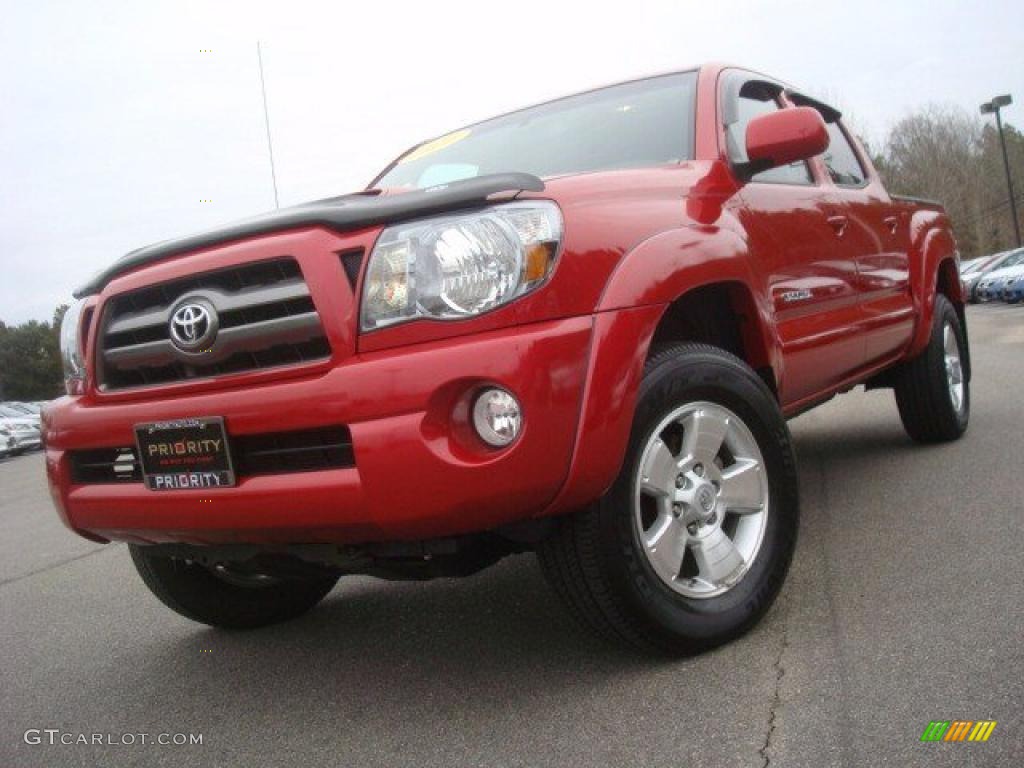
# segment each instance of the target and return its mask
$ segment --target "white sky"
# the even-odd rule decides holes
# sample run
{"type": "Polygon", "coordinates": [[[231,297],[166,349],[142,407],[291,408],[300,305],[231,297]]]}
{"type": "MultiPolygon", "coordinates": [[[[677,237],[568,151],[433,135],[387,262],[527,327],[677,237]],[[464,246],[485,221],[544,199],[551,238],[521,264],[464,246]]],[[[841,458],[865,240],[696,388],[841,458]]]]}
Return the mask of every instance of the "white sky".
{"type": "Polygon", "coordinates": [[[592,86],[712,60],[724,60],[761,70],[831,99],[853,116],[861,133],[875,138],[909,109],[931,102],[956,103],[970,110],[997,93],[1012,92],[1018,102],[1003,113],[1008,122],[1024,126],[1024,1],[913,0],[629,1],[401,2],[381,0],[255,3],[204,2],[0,0],[0,319],[10,323],[48,316],[88,276],[132,248],[273,208],[254,41],[262,40],[281,205],[361,188],[395,155],[417,141],[499,112],[592,86]]]}

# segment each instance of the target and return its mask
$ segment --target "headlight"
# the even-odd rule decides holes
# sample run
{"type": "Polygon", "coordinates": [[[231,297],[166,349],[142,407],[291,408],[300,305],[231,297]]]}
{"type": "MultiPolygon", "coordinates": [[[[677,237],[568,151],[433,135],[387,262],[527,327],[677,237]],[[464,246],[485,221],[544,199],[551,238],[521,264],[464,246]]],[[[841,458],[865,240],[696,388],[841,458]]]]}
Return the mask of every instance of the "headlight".
{"type": "Polygon", "coordinates": [[[360,328],[366,331],[420,318],[455,319],[477,315],[508,303],[540,286],[553,270],[562,236],[562,219],[556,204],[546,201],[526,201],[498,205],[473,213],[444,216],[390,227],[382,232],[371,255],[364,281],[360,328]]]}
{"type": "Polygon", "coordinates": [[[68,394],[81,394],[84,388],[85,366],[80,335],[81,329],[81,318],[84,300],[78,300],[73,302],[65,313],[62,321],[60,335],[60,344],[65,383],[65,387],[68,394]]]}

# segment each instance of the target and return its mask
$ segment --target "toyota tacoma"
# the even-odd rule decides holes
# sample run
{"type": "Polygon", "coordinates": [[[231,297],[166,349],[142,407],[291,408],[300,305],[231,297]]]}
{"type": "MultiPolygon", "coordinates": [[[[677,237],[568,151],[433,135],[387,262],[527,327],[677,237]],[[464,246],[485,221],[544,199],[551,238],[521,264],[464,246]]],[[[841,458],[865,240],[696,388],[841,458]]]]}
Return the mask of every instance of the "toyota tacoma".
{"type": "Polygon", "coordinates": [[[578,619],[605,636],[651,652],[694,653],[728,641],[752,626],[772,604],[783,583],[798,536],[797,464],[786,420],[858,385],[892,389],[906,433],[922,444],[957,439],[968,427],[970,367],[959,260],[948,219],[939,203],[888,194],[868,156],[837,110],[774,78],[735,67],[712,65],[596,89],[490,119],[414,146],[358,193],[303,204],[128,253],[79,289],[61,327],[67,394],[45,410],[45,463],[55,506],[68,528],[96,542],[125,541],[142,580],[168,607],[198,622],[231,629],[256,627],[298,616],[318,603],[344,574],[413,579],[470,575],[512,553],[535,551],[546,578],[578,619]]]}

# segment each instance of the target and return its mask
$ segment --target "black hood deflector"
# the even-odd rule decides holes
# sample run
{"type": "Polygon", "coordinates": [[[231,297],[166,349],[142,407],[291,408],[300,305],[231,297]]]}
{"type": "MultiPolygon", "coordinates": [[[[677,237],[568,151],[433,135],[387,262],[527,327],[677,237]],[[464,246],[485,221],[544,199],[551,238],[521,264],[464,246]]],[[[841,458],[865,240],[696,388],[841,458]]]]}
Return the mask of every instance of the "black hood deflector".
{"type": "Polygon", "coordinates": [[[504,173],[477,177],[419,190],[393,195],[375,195],[371,193],[360,193],[310,202],[272,212],[197,234],[161,242],[132,251],[102,271],[73,293],[79,298],[100,292],[113,278],[130,270],[188,252],[254,236],[309,226],[321,226],[341,231],[396,222],[484,204],[491,195],[505,192],[542,191],[545,185],[538,177],[523,173],[504,173]]]}

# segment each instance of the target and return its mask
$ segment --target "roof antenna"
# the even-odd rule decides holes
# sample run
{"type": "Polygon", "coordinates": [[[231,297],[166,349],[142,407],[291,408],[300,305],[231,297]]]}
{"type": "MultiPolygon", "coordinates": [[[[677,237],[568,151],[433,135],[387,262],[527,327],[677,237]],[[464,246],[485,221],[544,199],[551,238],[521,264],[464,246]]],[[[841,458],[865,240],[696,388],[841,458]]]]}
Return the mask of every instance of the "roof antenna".
{"type": "Polygon", "coordinates": [[[261,43],[257,40],[257,49],[263,104],[269,157],[274,195],[275,208],[279,208],[278,194],[270,128],[264,75],[261,48],[261,43]]]}

